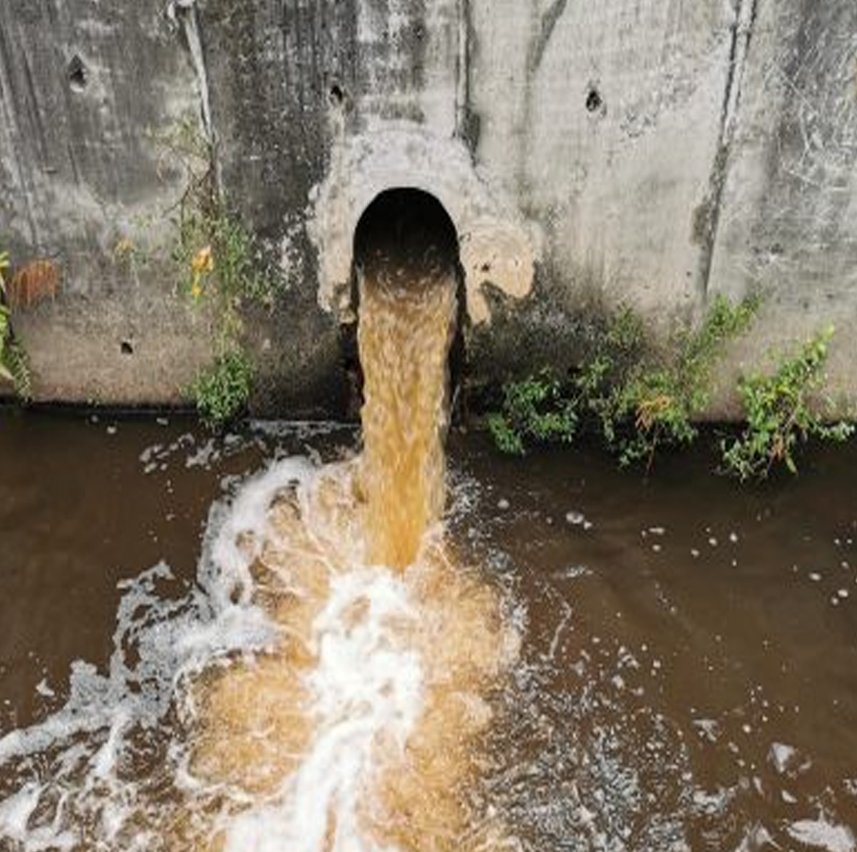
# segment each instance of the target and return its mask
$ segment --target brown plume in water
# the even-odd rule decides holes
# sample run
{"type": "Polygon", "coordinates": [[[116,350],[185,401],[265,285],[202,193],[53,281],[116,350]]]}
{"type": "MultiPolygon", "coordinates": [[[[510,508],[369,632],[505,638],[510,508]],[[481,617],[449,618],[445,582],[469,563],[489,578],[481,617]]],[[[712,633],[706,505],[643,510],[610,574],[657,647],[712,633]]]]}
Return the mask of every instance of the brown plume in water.
{"type": "Polygon", "coordinates": [[[503,623],[498,595],[471,567],[456,565],[439,529],[445,496],[443,436],[446,428],[447,356],[454,327],[456,275],[455,259],[412,229],[398,242],[394,228],[361,256],[359,349],[365,381],[364,451],[356,460],[326,467],[276,501],[269,513],[269,533],[253,569],[257,598],[281,629],[281,641],[275,653],[216,672],[197,688],[201,724],[190,770],[220,791],[210,802],[208,840],[200,844],[198,815],[180,820],[182,843],[218,849],[279,848],[332,852],[356,849],[468,850],[505,848],[499,826],[471,810],[464,790],[479,774],[477,739],[492,717],[484,696],[516,654],[518,636],[503,623]]]}

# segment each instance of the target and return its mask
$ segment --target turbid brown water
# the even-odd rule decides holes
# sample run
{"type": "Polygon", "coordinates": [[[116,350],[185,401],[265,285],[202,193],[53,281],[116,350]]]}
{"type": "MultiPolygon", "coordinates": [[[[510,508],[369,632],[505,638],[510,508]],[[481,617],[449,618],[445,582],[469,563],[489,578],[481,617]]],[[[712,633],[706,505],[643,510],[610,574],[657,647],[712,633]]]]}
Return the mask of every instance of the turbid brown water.
{"type": "MultiPolygon", "coordinates": [[[[852,849],[857,811],[857,495],[852,472],[857,464],[857,445],[816,452],[799,478],[748,489],[711,476],[703,455],[686,455],[660,464],[647,484],[588,451],[535,454],[523,462],[499,458],[481,437],[452,434],[448,451],[452,481],[446,535],[461,565],[482,565],[468,582],[490,582],[522,637],[520,660],[485,699],[494,718],[467,750],[481,761],[457,793],[469,814],[492,815],[527,849],[729,850],[776,849],[852,849]]],[[[110,727],[33,744],[28,756],[10,754],[9,734],[54,717],[68,697],[70,665],[81,658],[107,673],[117,621],[175,621],[162,602],[181,600],[200,583],[196,565],[209,505],[240,476],[259,469],[267,459],[310,451],[332,461],[356,447],[357,433],[342,429],[272,428],[213,442],[184,423],[5,414],[0,421],[0,569],[5,593],[0,602],[0,759],[0,849],[36,848],[62,792],[74,807],[74,785],[93,778],[92,759],[109,740],[110,727]],[[161,560],[170,564],[173,576],[153,579],[150,603],[136,598],[137,614],[116,607],[132,590],[116,585],[161,560]],[[39,784],[46,800],[25,808],[39,784]]],[[[118,757],[116,773],[92,784],[117,784],[125,807],[133,811],[133,798],[169,803],[197,795],[176,783],[182,764],[167,753],[188,734],[169,706],[148,730],[135,731],[118,757]]],[[[134,848],[118,839],[99,848],[134,848]]],[[[132,645],[136,636],[126,632],[117,641],[132,645]]],[[[106,691],[103,703],[125,701],[106,691]]]]}
{"type": "MultiPolygon", "coordinates": [[[[12,793],[0,805],[0,824],[11,841],[33,850],[46,846],[331,852],[501,849],[517,842],[494,810],[469,796],[487,765],[479,740],[494,717],[488,699],[518,656],[519,631],[503,617],[503,597],[479,570],[460,560],[444,533],[447,362],[455,328],[457,268],[450,235],[438,243],[421,217],[403,235],[383,223],[410,221],[414,208],[396,204],[377,229],[361,227],[359,350],[363,376],[362,449],[357,457],[323,465],[298,457],[275,460],[210,511],[194,587],[181,596],[174,569],[163,561],[123,585],[107,673],[82,663],[72,665],[68,699],[53,715],[0,738],[0,764],[8,766],[12,793]]],[[[162,470],[163,447],[139,455],[150,472],[162,470]]],[[[35,691],[49,698],[52,688],[40,682],[35,691]]],[[[185,436],[172,450],[192,442],[185,436]]]]}
{"type": "Polygon", "coordinates": [[[250,551],[246,584],[253,587],[250,599],[262,607],[281,634],[273,650],[199,679],[192,692],[199,711],[190,748],[189,773],[212,793],[202,816],[179,817],[178,843],[196,848],[327,850],[458,850],[501,847],[505,841],[500,824],[468,806],[463,790],[478,775],[478,737],[493,715],[483,696],[516,657],[516,633],[502,623],[499,596],[466,565],[458,563],[443,538],[442,519],[445,490],[443,436],[446,427],[447,355],[454,328],[456,269],[437,255],[409,257],[398,251],[361,268],[359,346],[364,378],[363,449],[357,458],[308,472],[289,472],[289,461],[267,475],[295,477],[294,488],[283,489],[281,480],[263,533],[257,530],[238,547],[250,551]]]}

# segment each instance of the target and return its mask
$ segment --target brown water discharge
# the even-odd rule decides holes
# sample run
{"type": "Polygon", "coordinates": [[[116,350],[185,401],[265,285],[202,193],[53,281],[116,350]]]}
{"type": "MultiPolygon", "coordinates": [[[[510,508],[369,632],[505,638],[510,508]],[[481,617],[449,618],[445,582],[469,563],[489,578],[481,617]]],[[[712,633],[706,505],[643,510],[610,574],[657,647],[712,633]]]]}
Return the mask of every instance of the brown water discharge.
{"type": "Polygon", "coordinates": [[[427,194],[399,189],[382,194],[368,209],[359,223],[355,243],[360,303],[359,352],[364,374],[364,403],[361,415],[364,449],[361,465],[361,485],[366,504],[365,522],[369,561],[401,569],[415,561],[426,531],[441,518],[445,498],[443,437],[447,426],[448,357],[456,321],[457,249],[453,226],[439,204],[427,194]]]}
{"type": "Polygon", "coordinates": [[[243,542],[252,559],[253,595],[279,627],[281,639],[274,653],[209,674],[196,687],[200,731],[189,770],[211,788],[232,791],[211,797],[205,819],[180,820],[178,843],[222,849],[359,850],[466,850],[504,847],[501,827],[468,807],[466,789],[478,776],[477,738],[492,717],[485,695],[516,655],[517,635],[503,624],[498,595],[467,566],[458,565],[443,540],[441,525],[445,494],[443,437],[447,418],[447,359],[455,323],[456,273],[454,262],[424,237],[397,240],[395,233],[369,247],[360,270],[359,350],[364,376],[363,453],[355,460],[317,470],[278,495],[270,510],[265,540],[243,542]]]}
{"type": "Polygon", "coordinates": [[[369,561],[402,569],[415,560],[427,529],[440,518],[444,502],[444,456],[442,436],[446,426],[447,357],[454,324],[455,279],[449,270],[429,270],[416,282],[402,270],[378,268],[362,280],[359,349],[365,377],[365,402],[362,413],[364,449],[360,482],[366,500],[365,523],[369,561]]]}
{"type": "MultiPolygon", "coordinates": [[[[525,463],[499,458],[483,435],[453,431],[447,443],[448,497],[441,548],[433,532],[417,563],[400,572],[362,564],[364,503],[353,492],[358,463],[324,467],[294,458],[308,446],[331,461],[354,457],[356,431],[331,425],[256,423],[241,434],[214,439],[188,421],[5,412],[0,414],[0,576],[0,850],[14,852],[100,850],[130,852],[216,848],[285,849],[325,848],[309,829],[292,842],[299,825],[330,831],[334,813],[340,849],[350,813],[363,813],[354,827],[355,849],[377,848],[400,827],[399,848],[452,848],[460,825],[469,822],[487,847],[498,844],[483,802],[490,802],[527,850],[631,850],[854,850],[857,825],[857,499],[854,484],[857,444],[819,450],[805,457],[800,475],[750,490],[711,475],[707,450],[663,459],[645,483],[587,447],[530,454],[525,463]],[[505,636],[486,578],[504,587],[504,613],[524,634],[520,657],[508,677],[467,658],[491,662],[505,636]],[[455,711],[467,715],[461,742],[455,737],[455,711]]],[[[477,844],[463,831],[460,849],[477,844]]]]}

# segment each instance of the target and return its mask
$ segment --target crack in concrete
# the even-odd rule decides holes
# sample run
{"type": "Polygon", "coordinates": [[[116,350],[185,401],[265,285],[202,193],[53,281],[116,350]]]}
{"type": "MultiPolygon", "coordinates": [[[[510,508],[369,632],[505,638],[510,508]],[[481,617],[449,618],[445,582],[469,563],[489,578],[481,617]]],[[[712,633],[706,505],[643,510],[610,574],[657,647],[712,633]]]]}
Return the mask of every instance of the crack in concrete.
{"type": "Polygon", "coordinates": [[[31,244],[38,245],[40,238],[40,232],[33,203],[32,171],[25,172],[26,158],[20,154],[19,144],[25,136],[21,133],[19,117],[20,108],[17,103],[21,97],[15,86],[15,67],[13,63],[13,49],[7,40],[12,29],[0,24],[0,110],[3,116],[0,132],[0,138],[4,143],[0,152],[0,165],[8,169],[9,176],[13,179],[17,178],[20,196],[24,203],[26,220],[31,244]]]}
{"type": "Polygon", "coordinates": [[[479,115],[473,108],[471,85],[471,72],[477,45],[475,28],[473,22],[471,0],[459,0],[458,12],[459,16],[459,39],[456,74],[457,87],[456,94],[456,135],[464,141],[473,156],[475,156],[479,141],[481,128],[479,115]]]}
{"type": "Polygon", "coordinates": [[[557,24],[566,9],[568,0],[555,0],[544,14],[541,21],[541,28],[538,39],[533,46],[528,63],[528,68],[531,74],[535,72],[541,64],[545,51],[557,24]]]}
{"type": "Polygon", "coordinates": [[[221,187],[221,177],[215,154],[215,136],[211,113],[208,78],[196,4],[194,0],[171,0],[167,8],[167,16],[171,22],[179,27],[185,36],[192,65],[199,88],[201,116],[204,131],[211,147],[215,178],[218,187],[221,187]]]}
{"type": "Polygon", "coordinates": [[[726,82],[720,114],[720,124],[717,148],[709,179],[709,190],[705,203],[707,207],[707,225],[704,230],[702,251],[700,261],[700,292],[703,304],[707,304],[710,279],[719,224],[723,194],[727,177],[729,156],[734,137],[740,103],[744,72],[757,14],[757,0],[735,0],[735,17],[732,30],[726,82]]]}
{"type": "Polygon", "coordinates": [[[470,12],[469,5],[469,0],[459,0],[458,7],[458,47],[456,59],[456,131],[459,136],[463,136],[469,100],[469,25],[468,21],[470,12]]]}
{"type": "Polygon", "coordinates": [[[518,150],[518,159],[516,171],[519,190],[525,194],[527,184],[529,149],[527,133],[532,124],[533,94],[534,80],[557,24],[567,8],[568,0],[555,0],[541,16],[537,36],[533,38],[527,50],[526,69],[518,130],[520,139],[518,150]]]}

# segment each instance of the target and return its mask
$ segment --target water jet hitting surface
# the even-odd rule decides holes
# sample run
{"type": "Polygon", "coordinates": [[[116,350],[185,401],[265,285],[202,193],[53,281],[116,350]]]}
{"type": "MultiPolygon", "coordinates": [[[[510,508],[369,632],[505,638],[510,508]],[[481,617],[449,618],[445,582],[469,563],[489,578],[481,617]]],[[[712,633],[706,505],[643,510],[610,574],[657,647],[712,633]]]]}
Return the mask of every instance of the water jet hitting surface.
{"type": "MultiPolygon", "coordinates": [[[[117,659],[124,659],[127,642],[153,648],[145,664],[159,667],[152,697],[162,717],[173,703],[181,724],[169,732],[168,759],[157,771],[156,795],[122,779],[122,758],[137,727],[133,664],[118,666],[102,686],[111,703],[81,729],[83,715],[73,702],[44,724],[0,739],[0,761],[17,761],[22,771],[45,749],[58,753],[66,774],[29,784],[27,798],[12,800],[25,825],[39,808],[49,817],[45,830],[66,839],[69,850],[84,836],[111,848],[302,850],[306,852],[495,848],[503,827],[473,811],[463,790],[478,777],[476,738],[492,718],[484,695],[517,654],[517,637],[501,617],[499,595],[468,566],[458,565],[443,539],[447,359],[455,325],[457,270],[454,233],[425,215],[426,198],[410,207],[408,195],[394,195],[379,200],[358,229],[359,347],[364,378],[363,453],[355,459],[321,467],[294,458],[276,463],[242,487],[230,506],[214,510],[200,570],[201,595],[179,608],[188,619],[166,630],[174,658],[162,665],[163,635],[175,612],[153,605],[144,625],[132,623],[141,606],[136,597],[126,605],[127,624],[117,632],[117,659]],[[81,733],[92,738],[93,758],[77,763],[68,755],[81,733]]],[[[151,595],[151,577],[134,593],[151,595]]]]}
{"type": "Polygon", "coordinates": [[[212,779],[238,776],[242,787],[262,788],[278,805],[242,813],[227,831],[228,848],[263,848],[267,837],[287,838],[295,849],[456,849],[485,841],[493,826],[461,840],[474,818],[464,805],[460,789],[473,775],[472,740],[491,717],[481,695],[514,653],[514,637],[503,627],[495,594],[451,561],[439,529],[445,497],[443,436],[446,428],[447,357],[454,327],[456,300],[454,233],[438,231],[420,204],[409,206],[409,197],[395,194],[378,202],[358,231],[359,348],[364,377],[363,453],[355,462],[323,469],[292,498],[279,501],[271,512],[271,532],[258,564],[272,612],[289,639],[272,660],[224,673],[207,696],[210,731],[196,761],[212,779]],[[273,741],[261,732],[282,731],[273,741]]]}
{"type": "Polygon", "coordinates": [[[196,761],[212,779],[239,776],[242,787],[261,788],[278,802],[276,808],[242,813],[228,830],[229,848],[263,848],[266,836],[285,838],[297,849],[456,849],[483,842],[500,828],[490,825],[462,840],[474,818],[463,803],[461,785],[473,778],[472,740],[492,715],[481,696],[514,653],[514,636],[503,627],[496,594],[451,562],[439,529],[445,497],[443,437],[446,428],[447,358],[455,322],[456,270],[453,233],[441,230],[425,214],[423,199],[411,208],[408,196],[394,194],[377,202],[358,231],[359,348],[364,377],[363,454],[354,462],[324,469],[293,498],[277,502],[271,513],[272,533],[258,563],[275,618],[291,638],[270,662],[224,673],[207,696],[211,732],[196,761]],[[273,729],[284,733],[272,740],[260,734],[273,729]],[[244,706],[247,693],[253,694],[252,708],[244,706]],[[248,711],[258,717],[247,727],[248,711]]]}

